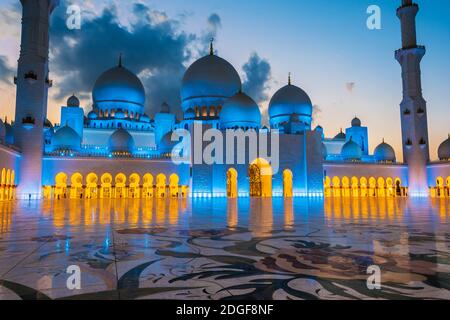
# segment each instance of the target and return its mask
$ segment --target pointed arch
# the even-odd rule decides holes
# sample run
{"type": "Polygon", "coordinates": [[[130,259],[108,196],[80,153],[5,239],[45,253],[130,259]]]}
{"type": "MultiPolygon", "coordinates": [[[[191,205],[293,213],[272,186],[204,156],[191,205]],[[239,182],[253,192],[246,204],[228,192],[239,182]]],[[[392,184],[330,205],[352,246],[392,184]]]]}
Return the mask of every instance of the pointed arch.
{"type": "Polygon", "coordinates": [[[103,198],[108,199],[112,197],[112,186],[113,178],[111,174],[107,172],[102,175],[100,179],[101,185],[100,197],[103,198]]]}
{"type": "Polygon", "coordinates": [[[98,175],[92,172],[88,174],[86,178],[86,195],[85,195],[87,199],[95,199],[97,198],[98,188],[98,175]]]}
{"type": "Polygon", "coordinates": [[[143,177],[143,183],[142,196],[145,198],[149,198],[153,197],[153,175],[149,173],[146,173],[143,177]]]}
{"type": "Polygon", "coordinates": [[[70,179],[71,184],[70,191],[70,197],[71,199],[75,199],[82,198],[83,196],[83,177],[81,173],[78,172],[73,174],[72,175],[70,179]]]}
{"type": "Polygon", "coordinates": [[[272,197],[272,169],[268,161],[262,158],[256,158],[251,164],[249,168],[248,173],[250,180],[250,196],[261,197],[272,197]]]}
{"type": "Polygon", "coordinates": [[[67,186],[68,178],[67,174],[63,172],[59,172],[55,177],[55,190],[54,194],[56,199],[62,199],[67,197],[66,192],[67,190],[67,186]]]}
{"type": "Polygon", "coordinates": [[[126,193],[126,175],[122,173],[118,173],[115,177],[114,181],[115,183],[114,188],[114,192],[115,198],[126,198],[127,194],[126,193]]]}
{"type": "Polygon", "coordinates": [[[179,178],[177,174],[171,174],[169,178],[169,182],[170,196],[173,197],[178,197],[179,193],[179,178]]]}
{"type": "Polygon", "coordinates": [[[129,184],[129,197],[132,198],[140,198],[140,178],[139,174],[135,173],[134,173],[130,175],[129,179],[130,183],[129,184]]]}
{"type": "Polygon", "coordinates": [[[166,195],[166,176],[163,174],[161,173],[157,175],[156,180],[156,188],[157,194],[156,194],[158,198],[164,198],[166,195]]]}
{"type": "Polygon", "coordinates": [[[236,198],[238,195],[237,181],[238,176],[238,172],[233,168],[229,168],[226,175],[227,177],[227,197],[230,198],[236,198]]]}
{"type": "Polygon", "coordinates": [[[283,171],[283,191],[284,197],[288,198],[293,197],[293,174],[291,170],[287,169],[283,171]]]}

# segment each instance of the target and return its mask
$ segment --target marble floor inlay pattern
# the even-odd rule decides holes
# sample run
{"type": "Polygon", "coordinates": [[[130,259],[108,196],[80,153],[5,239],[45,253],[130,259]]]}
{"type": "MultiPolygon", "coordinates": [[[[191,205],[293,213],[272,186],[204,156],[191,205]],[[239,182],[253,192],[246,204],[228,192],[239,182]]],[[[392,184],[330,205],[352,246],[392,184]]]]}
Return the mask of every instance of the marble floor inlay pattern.
{"type": "Polygon", "coordinates": [[[405,199],[401,198],[269,199],[110,199],[0,202],[0,299],[277,299],[450,299],[450,201],[446,199],[405,199]],[[368,266],[378,266],[381,272],[381,288],[372,290],[367,287],[368,266]],[[77,265],[81,272],[80,289],[69,289],[67,267],[77,265]]]}

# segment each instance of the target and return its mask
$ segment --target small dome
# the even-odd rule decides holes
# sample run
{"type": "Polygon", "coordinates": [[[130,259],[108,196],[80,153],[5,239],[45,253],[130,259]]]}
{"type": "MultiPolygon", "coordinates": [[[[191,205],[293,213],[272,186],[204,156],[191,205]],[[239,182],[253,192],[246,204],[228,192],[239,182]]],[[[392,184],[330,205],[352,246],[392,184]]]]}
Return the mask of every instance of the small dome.
{"type": "Polygon", "coordinates": [[[363,153],[360,146],[355,142],[351,140],[350,140],[344,144],[342,148],[341,154],[344,160],[352,161],[359,160],[362,158],[363,153]]]}
{"type": "Polygon", "coordinates": [[[123,153],[132,154],[134,151],[135,143],[133,138],[130,133],[126,130],[122,128],[119,128],[110,136],[109,141],[109,151],[112,153],[123,153]]]}
{"type": "Polygon", "coordinates": [[[295,113],[298,114],[300,119],[310,124],[313,110],[312,102],[306,92],[294,85],[288,84],[276,92],[269,103],[269,112],[270,120],[272,125],[288,121],[290,115],[295,113]]]}
{"type": "Polygon", "coordinates": [[[134,73],[122,66],[121,60],[118,66],[104,72],[97,80],[93,89],[93,100],[96,107],[100,109],[116,109],[120,108],[137,113],[142,113],[145,102],[145,90],[139,78],[134,73]]]}
{"type": "Polygon", "coordinates": [[[67,102],[67,106],[70,107],[78,107],[80,106],[80,102],[78,98],[74,95],[72,95],[72,96],[68,98],[67,102]]]}
{"type": "Polygon", "coordinates": [[[346,135],[342,130],[341,128],[340,134],[339,132],[333,139],[336,140],[344,140],[346,139],[346,135]]]}
{"type": "Polygon", "coordinates": [[[150,121],[150,117],[146,114],[142,114],[144,115],[140,116],[140,118],[139,118],[141,122],[149,123],[150,121]]]}
{"type": "Polygon", "coordinates": [[[360,127],[361,125],[361,120],[359,118],[355,117],[351,122],[351,126],[354,127],[360,127]]]}
{"type": "Polygon", "coordinates": [[[376,161],[383,162],[396,162],[396,158],[394,149],[388,144],[384,142],[384,139],[383,142],[376,147],[374,151],[374,156],[376,160],[376,161]]]}
{"type": "Polygon", "coordinates": [[[227,100],[226,101],[223,106],[220,115],[220,124],[223,129],[236,127],[243,128],[249,127],[250,128],[259,128],[261,123],[261,113],[259,108],[255,101],[247,95],[241,92],[239,92],[227,100]]]}
{"type": "Polygon", "coordinates": [[[195,118],[195,113],[194,109],[190,108],[189,108],[185,111],[184,116],[184,118],[187,119],[191,119],[195,118]]]}
{"type": "Polygon", "coordinates": [[[438,150],[438,156],[441,161],[450,160],[450,136],[449,134],[449,138],[442,142],[439,147],[438,150]]]}
{"type": "Polygon", "coordinates": [[[89,112],[87,116],[89,120],[90,119],[97,119],[98,117],[97,111],[96,113],[93,109],[92,111],[89,112]]]}
{"type": "Polygon", "coordinates": [[[82,139],[75,130],[70,127],[66,125],[56,131],[56,132],[52,137],[52,145],[54,150],[63,150],[80,151],[82,139]]]}
{"type": "Polygon", "coordinates": [[[226,99],[231,97],[239,91],[241,87],[241,80],[235,68],[227,61],[213,54],[210,54],[194,62],[186,71],[182,80],[181,95],[183,110],[200,106],[221,106],[226,99]]]}

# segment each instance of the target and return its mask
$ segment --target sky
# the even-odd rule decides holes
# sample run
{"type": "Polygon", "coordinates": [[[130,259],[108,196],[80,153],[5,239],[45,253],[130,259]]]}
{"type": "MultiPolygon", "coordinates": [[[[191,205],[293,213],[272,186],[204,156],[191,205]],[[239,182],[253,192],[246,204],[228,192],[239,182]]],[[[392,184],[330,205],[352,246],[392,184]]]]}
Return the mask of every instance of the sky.
{"type": "MultiPolygon", "coordinates": [[[[258,102],[264,114],[271,96],[281,87],[287,84],[288,73],[292,72],[292,82],[306,91],[315,105],[314,124],[323,126],[326,137],[333,137],[342,128],[348,127],[353,117],[358,116],[369,129],[369,142],[371,151],[384,139],[395,147],[398,158],[402,158],[399,102],[402,98],[401,70],[393,52],[401,46],[400,27],[395,11],[402,0],[145,0],[120,1],[108,0],[62,0],[52,17],[50,64],[51,77],[55,83],[49,94],[49,120],[59,122],[60,107],[71,93],[75,93],[82,98],[82,104],[88,112],[91,107],[91,90],[97,77],[105,70],[116,65],[119,53],[123,53],[125,66],[139,75],[147,91],[147,110],[150,115],[157,111],[162,102],[167,101],[176,113],[179,108],[179,91],[183,73],[190,64],[208,51],[209,41],[213,36],[216,53],[233,64],[244,82],[244,90],[258,102]],[[66,26],[66,9],[69,4],[79,5],[82,11],[81,30],[69,30],[66,26]],[[381,10],[381,30],[369,30],[365,24],[369,16],[366,11],[370,5],[378,5],[381,10]]],[[[428,48],[422,63],[423,94],[428,103],[428,117],[431,159],[437,159],[437,147],[450,134],[450,58],[450,0],[415,0],[421,8],[417,18],[418,42],[428,48]]],[[[15,88],[11,82],[17,66],[20,42],[20,4],[18,0],[0,0],[0,117],[14,118],[15,88]]]]}

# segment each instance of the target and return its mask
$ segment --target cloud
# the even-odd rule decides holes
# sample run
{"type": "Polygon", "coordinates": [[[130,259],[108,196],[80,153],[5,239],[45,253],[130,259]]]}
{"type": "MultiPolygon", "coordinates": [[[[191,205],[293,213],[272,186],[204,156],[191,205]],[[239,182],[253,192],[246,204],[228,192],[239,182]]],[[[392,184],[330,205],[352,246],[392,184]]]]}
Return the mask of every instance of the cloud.
{"type": "Polygon", "coordinates": [[[14,73],[13,69],[9,67],[6,61],[6,57],[4,56],[0,56],[0,82],[7,84],[12,84],[12,81],[14,73]]]}
{"type": "Polygon", "coordinates": [[[313,123],[317,125],[321,117],[322,110],[320,106],[318,105],[313,105],[313,111],[312,115],[313,123]]]}
{"type": "Polygon", "coordinates": [[[81,96],[89,96],[96,79],[106,70],[117,65],[119,54],[122,53],[124,66],[140,76],[146,90],[147,98],[146,109],[150,117],[159,110],[161,103],[166,101],[173,106],[179,106],[179,87],[185,68],[184,64],[192,56],[188,47],[189,42],[195,39],[195,35],[177,31],[178,22],[169,19],[163,12],[154,12],[144,4],[134,4],[129,21],[132,21],[129,26],[124,26],[119,22],[115,4],[106,7],[100,15],[94,16],[90,19],[83,19],[81,30],[67,30],[65,22],[65,7],[57,8],[53,17],[51,33],[51,71],[55,74],[58,81],[54,88],[58,90],[55,95],[55,99],[61,99],[75,92],[81,96]]]}
{"type": "Polygon", "coordinates": [[[259,57],[257,53],[253,53],[250,57],[248,61],[244,64],[242,68],[245,74],[244,77],[243,89],[245,93],[252,97],[258,104],[267,100],[268,96],[267,92],[270,88],[271,72],[271,66],[268,61],[259,57]]]}

